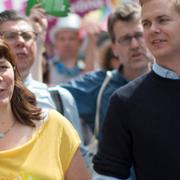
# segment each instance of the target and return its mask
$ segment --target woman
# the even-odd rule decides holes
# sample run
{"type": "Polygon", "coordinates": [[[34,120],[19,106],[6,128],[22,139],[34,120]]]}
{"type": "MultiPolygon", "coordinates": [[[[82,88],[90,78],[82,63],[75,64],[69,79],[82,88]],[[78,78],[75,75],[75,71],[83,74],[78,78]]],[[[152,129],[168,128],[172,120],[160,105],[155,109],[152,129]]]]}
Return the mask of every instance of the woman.
{"type": "Polygon", "coordinates": [[[40,179],[57,180],[89,180],[90,178],[85,167],[79,149],[80,141],[76,132],[65,118],[54,110],[50,110],[49,112],[44,112],[36,106],[36,101],[34,95],[26,89],[20,80],[19,75],[15,66],[14,59],[7,44],[4,41],[0,40],[0,118],[0,179],[26,179],[28,178],[42,180],[40,179]]]}

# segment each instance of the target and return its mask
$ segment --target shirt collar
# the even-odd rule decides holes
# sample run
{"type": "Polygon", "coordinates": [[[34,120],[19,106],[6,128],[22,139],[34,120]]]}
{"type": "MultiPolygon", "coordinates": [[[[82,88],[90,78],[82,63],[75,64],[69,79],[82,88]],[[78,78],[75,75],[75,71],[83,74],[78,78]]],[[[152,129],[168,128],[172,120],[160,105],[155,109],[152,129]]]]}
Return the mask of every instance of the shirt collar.
{"type": "Polygon", "coordinates": [[[30,83],[30,81],[31,83],[33,79],[31,74],[29,74],[23,82],[25,86],[28,86],[30,83]]]}
{"type": "Polygon", "coordinates": [[[170,79],[175,79],[176,80],[180,79],[180,76],[179,76],[174,72],[157,64],[158,63],[154,63],[152,68],[155,73],[162,77],[170,79]]]}

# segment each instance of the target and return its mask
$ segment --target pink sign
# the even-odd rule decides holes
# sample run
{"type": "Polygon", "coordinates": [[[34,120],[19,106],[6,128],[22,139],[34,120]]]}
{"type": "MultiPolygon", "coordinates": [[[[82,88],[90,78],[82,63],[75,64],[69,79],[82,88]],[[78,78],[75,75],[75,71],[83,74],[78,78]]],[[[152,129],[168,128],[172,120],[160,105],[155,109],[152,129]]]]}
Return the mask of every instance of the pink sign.
{"type": "Polygon", "coordinates": [[[26,0],[1,0],[0,7],[0,9],[1,11],[10,9],[14,9],[20,11],[20,12],[24,12],[25,6],[26,4],[26,0]]]}
{"type": "Polygon", "coordinates": [[[92,10],[100,8],[108,4],[109,0],[70,0],[71,13],[72,12],[79,14],[81,16],[83,16],[88,12],[92,10]]]}
{"type": "MultiPolygon", "coordinates": [[[[80,16],[84,16],[89,11],[97,9],[109,4],[109,1],[112,1],[110,0],[69,0],[70,4],[70,8],[72,12],[79,14],[80,16]]],[[[13,9],[17,10],[21,12],[24,12],[25,7],[26,3],[27,0],[0,0],[0,11],[1,11],[9,9],[13,9]]]]}

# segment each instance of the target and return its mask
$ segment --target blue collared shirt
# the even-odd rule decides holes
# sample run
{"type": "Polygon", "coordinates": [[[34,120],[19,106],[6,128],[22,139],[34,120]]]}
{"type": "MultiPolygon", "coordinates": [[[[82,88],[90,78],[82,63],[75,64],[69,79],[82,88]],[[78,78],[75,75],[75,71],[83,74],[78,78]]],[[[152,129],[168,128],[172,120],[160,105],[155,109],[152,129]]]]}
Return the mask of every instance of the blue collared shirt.
{"type": "MultiPolygon", "coordinates": [[[[104,70],[99,70],[87,73],[79,78],[71,81],[65,84],[61,85],[65,88],[69,90],[75,99],[80,116],[80,117],[86,121],[93,131],[95,123],[96,103],[98,94],[102,84],[106,76],[106,71],[104,70]]],[[[112,77],[110,81],[106,87],[103,93],[103,96],[101,100],[100,113],[100,126],[101,126],[104,120],[106,112],[107,112],[108,104],[110,97],[115,90],[124,85],[127,83],[127,80],[120,74],[118,70],[114,70],[113,72],[112,70],[112,77]]]]}
{"type": "Polygon", "coordinates": [[[179,76],[174,72],[157,64],[158,63],[154,63],[152,68],[155,73],[160,76],[166,78],[170,79],[179,80],[180,78],[180,76],[179,76]]]}
{"type": "Polygon", "coordinates": [[[58,58],[56,57],[52,57],[54,58],[50,59],[50,82],[52,85],[56,85],[60,83],[64,83],[70,81],[72,79],[76,78],[81,74],[83,67],[81,64],[83,64],[81,60],[77,60],[77,64],[73,67],[72,68],[66,67],[62,61],[58,58]]]}

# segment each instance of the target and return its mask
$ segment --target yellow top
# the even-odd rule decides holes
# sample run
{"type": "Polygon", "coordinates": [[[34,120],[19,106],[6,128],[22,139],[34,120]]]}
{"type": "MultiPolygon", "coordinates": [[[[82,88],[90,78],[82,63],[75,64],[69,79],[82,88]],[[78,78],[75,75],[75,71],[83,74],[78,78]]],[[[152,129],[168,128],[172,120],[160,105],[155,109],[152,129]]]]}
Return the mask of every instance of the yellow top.
{"type": "Polygon", "coordinates": [[[50,110],[48,114],[48,119],[44,123],[41,128],[37,131],[29,141],[21,146],[8,150],[0,151],[0,179],[23,180],[31,179],[32,180],[63,180],[66,172],[76,151],[80,144],[80,140],[78,135],[70,123],[60,114],[53,110],[50,110]]]}

